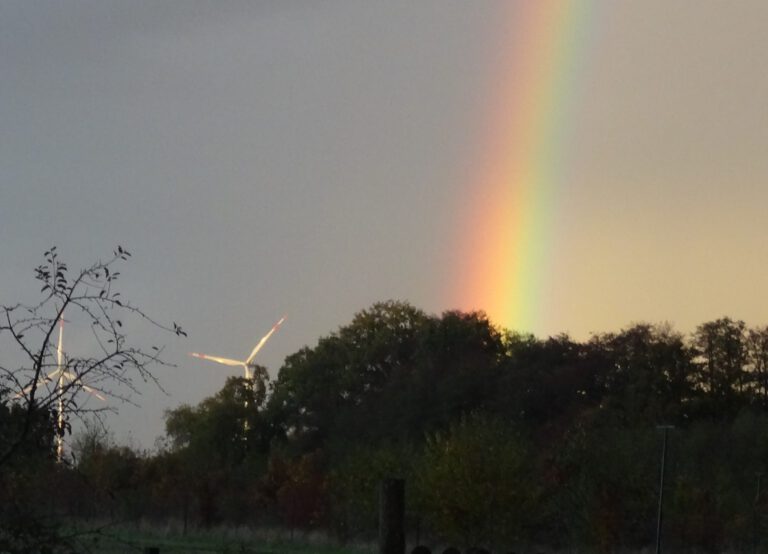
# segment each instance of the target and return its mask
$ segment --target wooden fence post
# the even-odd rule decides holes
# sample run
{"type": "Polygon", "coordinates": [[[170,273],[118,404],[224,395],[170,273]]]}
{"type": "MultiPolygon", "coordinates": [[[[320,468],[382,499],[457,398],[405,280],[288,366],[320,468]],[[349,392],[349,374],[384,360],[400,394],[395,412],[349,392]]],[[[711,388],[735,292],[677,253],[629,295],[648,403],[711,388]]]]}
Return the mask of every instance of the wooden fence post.
{"type": "Polygon", "coordinates": [[[401,479],[383,479],[380,485],[379,510],[379,554],[405,554],[404,514],[405,510],[404,491],[405,482],[401,479]]]}

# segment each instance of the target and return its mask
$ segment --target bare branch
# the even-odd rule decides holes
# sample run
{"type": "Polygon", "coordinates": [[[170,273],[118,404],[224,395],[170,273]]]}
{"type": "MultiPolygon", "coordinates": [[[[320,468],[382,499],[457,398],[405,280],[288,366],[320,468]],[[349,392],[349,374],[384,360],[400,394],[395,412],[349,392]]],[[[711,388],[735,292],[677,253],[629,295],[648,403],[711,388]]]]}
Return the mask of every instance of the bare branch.
{"type": "Polygon", "coordinates": [[[96,413],[111,409],[107,406],[87,407],[77,399],[84,394],[96,393],[133,404],[131,397],[139,392],[136,381],[150,382],[165,392],[152,371],[154,365],[172,365],[160,358],[164,348],[154,347],[146,350],[129,342],[124,330],[126,319],[135,318],[155,328],[180,336],[187,335],[175,322],[170,325],[160,323],[129,302],[123,300],[114,286],[121,273],[116,268],[131,256],[128,251],[119,245],[111,257],[80,270],[71,278],[67,264],[60,260],[55,246],[43,254],[45,262],[34,269],[34,276],[41,284],[41,299],[35,304],[0,305],[0,336],[7,333],[11,342],[28,361],[28,365],[15,368],[0,365],[0,401],[5,398],[22,406],[25,413],[24,422],[18,437],[8,445],[0,446],[0,466],[11,458],[28,436],[37,414],[63,412],[66,426],[71,418],[78,418],[87,413],[96,413]],[[56,362],[56,349],[54,338],[57,326],[64,313],[75,308],[89,320],[95,354],[68,356],[60,368],[56,362]]]}

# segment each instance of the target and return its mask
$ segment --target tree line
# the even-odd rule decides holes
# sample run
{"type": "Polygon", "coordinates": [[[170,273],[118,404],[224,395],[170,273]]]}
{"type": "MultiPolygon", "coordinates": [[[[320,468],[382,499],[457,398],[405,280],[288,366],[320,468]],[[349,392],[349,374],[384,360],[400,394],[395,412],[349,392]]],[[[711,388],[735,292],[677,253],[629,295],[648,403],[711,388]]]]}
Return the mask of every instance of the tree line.
{"type": "Polygon", "coordinates": [[[753,547],[765,531],[766,502],[757,487],[768,456],[768,327],[749,328],[744,322],[726,317],[701,324],[688,336],[667,325],[639,324],[579,341],[563,335],[543,339],[497,327],[481,312],[450,311],[432,316],[405,302],[387,301],[360,311],[349,323],[287,357],[274,380],[259,366],[252,381],[232,376],[218,393],[194,406],[183,405],[166,413],[166,436],[154,451],[146,452],[114,444],[101,427],[90,426],[74,440],[72,465],[53,464],[52,410],[37,410],[32,421],[5,392],[0,403],[0,431],[10,437],[21,424],[32,428],[24,447],[2,470],[0,491],[20,505],[45,506],[46,512],[83,519],[101,517],[183,522],[183,526],[243,525],[280,526],[298,530],[323,529],[344,540],[372,537],[376,529],[376,485],[385,476],[406,478],[408,530],[412,541],[512,549],[527,545],[556,548],[579,546],[601,551],[648,546],[654,542],[661,436],[656,425],[672,425],[667,475],[665,533],[670,547],[710,550],[753,547]]]}

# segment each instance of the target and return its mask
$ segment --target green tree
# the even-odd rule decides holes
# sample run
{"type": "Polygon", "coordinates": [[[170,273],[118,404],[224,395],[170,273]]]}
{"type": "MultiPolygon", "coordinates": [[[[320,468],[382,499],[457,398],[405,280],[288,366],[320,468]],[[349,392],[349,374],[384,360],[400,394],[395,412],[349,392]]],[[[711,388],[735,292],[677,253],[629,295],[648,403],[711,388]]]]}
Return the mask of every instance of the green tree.
{"type": "Polygon", "coordinates": [[[616,334],[607,334],[593,338],[589,346],[595,348],[603,358],[605,370],[602,381],[605,397],[603,407],[620,413],[626,424],[656,424],[681,422],[688,414],[689,404],[694,396],[695,375],[690,352],[681,335],[673,331],[666,325],[657,326],[646,324],[637,324],[616,334]]]}
{"type": "Polygon", "coordinates": [[[277,457],[271,458],[267,479],[271,480],[271,484],[274,489],[274,500],[282,523],[292,529],[298,528],[305,530],[316,527],[325,522],[327,515],[327,478],[324,470],[321,452],[315,452],[302,455],[294,460],[277,457]]]}
{"type": "Polygon", "coordinates": [[[568,425],[580,413],[598,406],[602,398],[601,374],[604,370],[603,360],[595,355],[593,350],[572,340],[566,334],[540,341],[530,336],[507,334],[504,338],[506,352],[498,379],[493,385],[494,395],[492,400],[493,412],[534,427],[541,425],[568,425]]]}
{"type": "Polygon", "coordinates": [[[269,429],[264,413],[267,373],[265,368],[256,366],[253,380],[237,377],[229,377],[221,391],[194,407],[186,405],[166,412],[166,430],[176,465],[187,482],[185,486],[194,483],[191,491],[181,493],[185,518],[192,505],[201,524],[208,526],[224,518],[238,522],[251,520],[254,507],[257,503],[254,471],[264,470],[269,446],[269,429]]]}
{"type": "Polygon", "coordinates": [[[418,353],[419,333],[429,319],[424,313],[405,303],[390,301],[376,304],[356,314],[351,323],[329,337],[321,338],[314,349],[306,348],[287,358],[279,373],[270,402],[269,412],[275,420],[283,437],[288,438],[302,451],[309,452],[323,446],[332,435],[352,437],[361,437],[361,428],[368,430],[379,413],[370,409],[371,404],[396,377],[411,370],[418,353]]]}
{"type": "Polygon", "coordinates": [[[556,485],[548,491],[548,512],[553,521],[560,523],[556,533],[566,543],[596,548],[607,553],[622,548],[635,548],[648,544],[652,539],[658,480],[658,434],[652,425],[633,427],[625,425],[622,418],[609,413],[608,417],[582,417],[571,427],[558,444],[559,448],[554,457],[554,464],[558,477],[556,485]]]}
{"type": "Polygon", "coordinates": [[[488,546],[510,545],[520,538],[526,522],[526,514],[531,508],[532,496],[530,483],[526,483],[527,444],[520,434],[498,420],[480,416],[469,416],[452,425],[448,431],[433,434],[427,438],[424,454],[418,466],[415,480],[420,510],[428,524],[440,537],[469,546],[484,544],[488,546]]]}
{"type": "Polygon", "coordinates": [[[400,388],[385,399],[385,405],[399,408],[401,413],[410,417],[404,432],[412,439],[418,439],[426,432],[444,428],[461,417],[479,410],[489,410],[499,377],[504,351],[501,333],[491,324],[484,313],[447,311],[439,318],[433,318],[425,325],[419,347],[419,356],[414,368],[400,388]]]}
{"type": "MultiPolygon", "coordinates": [[[[348,447],[338,459],[333,460],[329,476],[329,490],[332,502],[331,508],[334,530],[341,537],[345,539],[356,537],[368,538],[375,534],[378,524],[378,488],[382,479],[395,476],[405,479],[410,484],[415,477],[413,469],[419,454],[412,445],[382,443],[377,445],[365,445],[359,444],[348,447]]],[[[406,514],[411,521],[416,519],[414,486],[406,486],[406,514]]]]}
{"type": "Polygon", "coordinates": [[[268,446],[268,433],[263,415],[263,410],[266,397],[266,387],[267,373],[265,368],[256,366],[253,381],[240,377],[228,377],[223,388],[212,397],[206,398],[196,406],[183,405],[175,409],[166,411],[166,432],[174,449],[188,451],[189,455],[206,462],[212,466],[231,466],[242,462],[248,451],[264,453],[268,446]]]}

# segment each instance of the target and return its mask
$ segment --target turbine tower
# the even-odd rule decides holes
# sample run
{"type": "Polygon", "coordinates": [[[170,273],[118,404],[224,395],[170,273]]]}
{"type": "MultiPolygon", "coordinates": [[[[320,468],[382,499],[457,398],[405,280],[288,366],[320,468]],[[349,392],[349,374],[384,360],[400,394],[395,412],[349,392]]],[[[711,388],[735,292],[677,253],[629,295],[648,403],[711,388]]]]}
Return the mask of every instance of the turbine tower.
{"type": "MultiPolygon", "coordinates": [[[[57,369],[38,379],[38,384],[55,382],[55,395],[57,402],[56,443],[56,459],[60,464],[64,458],[65,404],[64,397],[73,384],[103,401],[107,400],[97,390],[82,383],[77,375],[67,370],[64,364],[63,343],[63,317],[59,317],[59,332],[56,351],[57,369]],[[68,386],[67,381],[71,382],[68,386]]],[[[14,396],[15,399],[24,396],[33,386],[29,386],[14,396]]]]}
{"type": "Polygon", "coordinates": [[[64,452],[64,440],[65,422],[64,411],[65,407],[64,402],[64,396],[67,390],[65,381],[68,380],[73,384],[77,384],[87,392],[95,396],[104,402],[106,398],[93,388],[81,383],[79,378],[71,372],[67,371],[63,362],[63,325],[64,321],[61,317],[59,320],[59,334],[57,346],[57,369],[53,372],[49,373],[47,377],[52,380],[55,376],[57,383],[58,408],[56,442],[57,442],[56,457],[58,463],[63,462],[64,452]]]}

